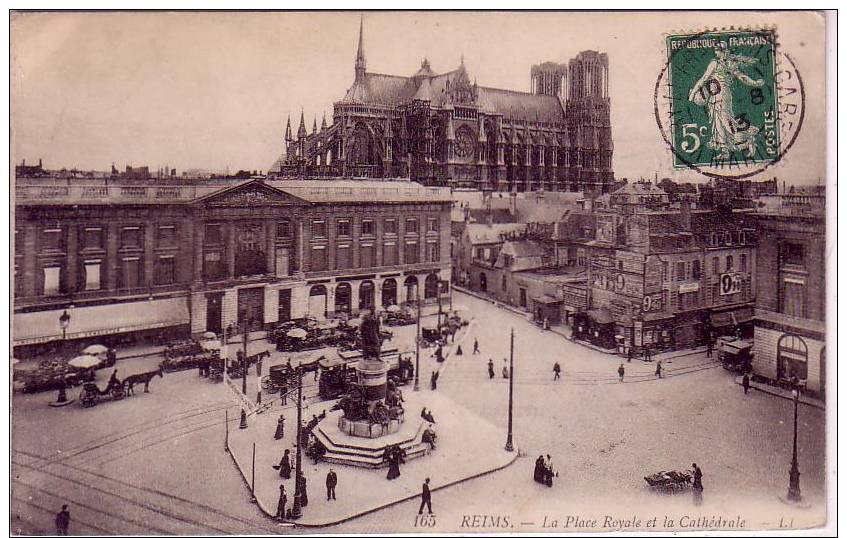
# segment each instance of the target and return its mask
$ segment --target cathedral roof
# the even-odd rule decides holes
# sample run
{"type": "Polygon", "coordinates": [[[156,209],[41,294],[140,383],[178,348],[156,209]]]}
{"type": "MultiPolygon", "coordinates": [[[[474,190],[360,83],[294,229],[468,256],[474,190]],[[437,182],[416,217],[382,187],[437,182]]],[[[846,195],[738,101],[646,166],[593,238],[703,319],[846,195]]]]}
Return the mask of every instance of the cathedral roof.
{"type": "MultiPolygon", "coordinates": [[[[467,77],[462,66],[458,69],[437,75],[430,75],[431,71],[427,69],[427,76],[416,76],[410,77],[370,73],[366,73],[354,82],[341,101],[346,104],[371,104],[389,106],[397,106],[409,103],[413,100],[427,100],[437,107],[450,104],[448,82],[455,83],[461,76],[467,77]]],[[[564,111],[558,98],[554,96],[532,94],[525,92],[483,87],[478,87],[477,105],[486,112],[497,113],[518,120],[532,122],[564,122],[564,111]]]]}

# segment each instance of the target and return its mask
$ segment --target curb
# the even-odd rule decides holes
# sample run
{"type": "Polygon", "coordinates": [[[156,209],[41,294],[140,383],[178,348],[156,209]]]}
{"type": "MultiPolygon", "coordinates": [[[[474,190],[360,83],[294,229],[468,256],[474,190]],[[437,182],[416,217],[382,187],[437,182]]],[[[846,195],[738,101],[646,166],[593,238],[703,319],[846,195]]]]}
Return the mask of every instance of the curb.
{"type": "MultiPolygon", "coordinates": [[[[751,383],[750,388],[754,390],[790,401],[793,401],[793,398],[776,391],[772,390],[766,385],[758,384],[755,385],[751,383]]],[[[826,406],[816,400],[810,399],[801,399],[797,400],[799,404],[816,408],[823,411],[826,411],[826,406]]],[[[741,385],[741,382],[737,376],[734,383],[741,385]]]]}

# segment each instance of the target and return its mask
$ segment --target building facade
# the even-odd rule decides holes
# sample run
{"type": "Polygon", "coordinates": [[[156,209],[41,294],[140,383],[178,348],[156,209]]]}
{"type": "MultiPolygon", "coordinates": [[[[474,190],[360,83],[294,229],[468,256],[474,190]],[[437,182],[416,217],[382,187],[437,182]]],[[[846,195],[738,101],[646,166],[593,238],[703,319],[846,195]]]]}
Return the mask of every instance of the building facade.
{"type": "Polygon", "coordinates": [[[446,188],[427,187],[408,181],[279,181],[251,180],[226,184],[180,185],[169,183],[124,186],[73,182],[62,185],[18,182],[16,188],[14,254],[14,345],[17,351],[67,339],[100,339],[168,330],[181,334],[215,332],[233,324],[248,323],[256,330],[288,319],[349,314],[413,300],[416,293],[429,300],[447,291],[439,282],[449,280],[450,195],[446,188]],[[64,329],[59,321],[65,312],[71,319],[64,329]]]}
{"type": "Polygon", "coordinates": [[[692,209],[690,201],[684,200],[676,207],[671,205],[666,193],[649,183],[629,184],[591,203],[586,212],[572,216],[574,224],[562,224],[569,228],[585,227],[586,217],[592,219],[594,235],[591,240],[580,242],[588,252],[588,277],[589,309],[576,319],[574,335],[608,348],[641,350],[645,347],[665,349],[690,347],[724,334],[752,336],[753,303],[756,292],[755,263],[757,239],[755,221],[749,211],[692,209]]]}
{"type": "Polygon", "coordinates": [[[754,373],[775,381],[788,381],[794,376],[810,391],[825,397],[826,374],[825,337],[826,287],[825,196],[821,194],[776,194],[760,197],[762,208],[756,213],[761,236],[767,239],[760,242],[757,257],[757,276],[759,291],[756,298],[754,350],[752,364],[754,373]]]}
{"type": "Polygon", "coordinates": [[[547,62],[531,67],[531,93],[479,86],[462,63],[454,70],[437,75],[426,59],[412,76],[385,75],[367,71],[361,26],[354,68],[354,81],[342,99],[334,104],[331,126],[323,119],[319,129],[316,118],[309,133],[302,111],[296,137],[289,118],[286,128],[284,152],[270,170],[277,177],[355,176],[360,177],[408,177],[424,184],[492,190],[540,190],[606,192],[613,182],[608,55],[586,50],[566,64],[547,62]]]}

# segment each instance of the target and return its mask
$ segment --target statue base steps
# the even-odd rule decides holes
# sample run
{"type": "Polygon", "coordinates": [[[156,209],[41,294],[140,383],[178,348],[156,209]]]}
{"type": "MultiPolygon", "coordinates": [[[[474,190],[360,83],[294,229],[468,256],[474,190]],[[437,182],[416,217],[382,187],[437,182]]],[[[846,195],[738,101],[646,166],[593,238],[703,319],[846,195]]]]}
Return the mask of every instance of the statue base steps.
{"type": "MultiPolygon", "coordinates": [[[[386,447],[399,444],[406,452],[406,461],[426,455],[429,445],[422,442],[422,436],[427,424],[422,418],[409,419],[399,424],[397,431],[374,437],[360,437],[350,435],[338,428],[342,411],[333,411],[312,431],[315,436],[327,448],[322,460],[332,463],[370,468],[380,468],[387,467],[387,463],[383,461],[383,454],[386,447]]],[[[373,427],[379,429],[379,424],[373,427]]]]}

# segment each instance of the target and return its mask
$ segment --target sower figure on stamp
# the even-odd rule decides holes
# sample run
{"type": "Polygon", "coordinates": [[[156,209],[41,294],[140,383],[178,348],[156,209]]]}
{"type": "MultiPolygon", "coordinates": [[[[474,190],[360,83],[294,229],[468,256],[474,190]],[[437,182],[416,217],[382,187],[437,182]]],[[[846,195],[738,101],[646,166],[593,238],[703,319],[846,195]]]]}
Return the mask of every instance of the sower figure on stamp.
{"type": "Polygon", "coordinates": [[[755,80],[739,70],[743,66],[751,66],[759,61],[755,58],[728,53],[726,42],[719,42],[715,50],[715,59],[708,64],[704,73],[690,90],[688,99],[698,105],[705,106],[710,120],[711,137],[706,147],[719,152],[720,160],[729,159],[730,155],[738,150],[746,150],[748,158],[754,157],[756,150],[756,138],[759,128],[737,117],[733,106],[732,83],[736,80],[748,86],[759,88],[765,84],[763,79],[755,80]]]}

